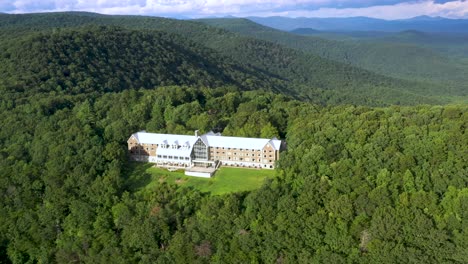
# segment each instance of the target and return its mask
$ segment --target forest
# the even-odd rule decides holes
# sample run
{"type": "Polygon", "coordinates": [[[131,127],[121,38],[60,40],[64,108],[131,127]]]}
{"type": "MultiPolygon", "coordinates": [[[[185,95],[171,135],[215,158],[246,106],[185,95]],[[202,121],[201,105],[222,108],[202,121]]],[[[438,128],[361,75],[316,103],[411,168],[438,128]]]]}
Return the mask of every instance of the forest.
{"type": "Polygon", "coordinates": [[[99,14],[33,14],[22,18],[12,15],[0,15],[0,59],[0,263],[468,263],[468,105],[436,96],[430,91],[424,96],[424,84],[385,76],[318,57],[315,66],[304,53],[263,40],[247,37],[192,21],[125,17],[121,20],[99,14]],[[142,130],[161,133],[192,134],[195,129],[205,132],[213,130],[224,135],[251,137],[279,137],[287,142],[288,149],[281,154],[274,178],[267,179],[259,189],[218,195],[167,182],[148,188],[135,188],[130,175],[135,173],[128,159],[126,141],[132,133],[142,130]],[[216,43],[205,44],[200,40],[209,35],[223,43],[230,38],[235,45],[215,48],[216,43]],[[349,75],[349,86],[342,88],[345,79],[333,79],[338,68],[349,75]],[[299,72],[302,66],[324,70],[315,78],[306,70],[299,72]],[[113,21],[134,21],[127,26],[115,25],[113,21]],[[55,28],[54,23],[64,23],[63,28],[55,28]]]}
{"type": "Polygon", "coordinates": [[[171,86],[152,90],[114,92],[84,99],[78,95],[68,97],[68,104],[57,103],[61,97],[31,98],[30,103],[18,105],[13,108],[3,105],[1,111],[2,128],[0,136],[1,162],[1,256],[13,263],[55,262],[116,263],[141,262],[147,263],[266,262],[294,263],[299,262],[405,263],[466,263],[468,242],[467,133],[468,112],[466,106],[431,106],[374,108],[363,106],[320,106],[261,91],[240,91],[232,87],[216,88],[196,88],[171,86]],[[256,137],[268,132],[287,139],[288,150],[279,161],[279,177],[269,181],[256,191],[215,196],[172,184],[163,184],[149,191],[136,192],[129,189],[125,169],[128,165],[125,141],[131,133],[141,128],[151,131],[169,133],[190,133],[197,128],[204,131],[215,128],[227,135],[256,137]]]}

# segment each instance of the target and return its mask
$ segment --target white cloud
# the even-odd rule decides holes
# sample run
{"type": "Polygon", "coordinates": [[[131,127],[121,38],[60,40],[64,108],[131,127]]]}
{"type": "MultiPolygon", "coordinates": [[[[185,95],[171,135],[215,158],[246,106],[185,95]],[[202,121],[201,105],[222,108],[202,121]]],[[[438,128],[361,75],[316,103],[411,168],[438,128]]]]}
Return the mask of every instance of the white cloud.
{"type": "Polygon", "coordinates": [[[273,15],[315,17],[339,17],[362,16],[391,19],[407,18],[421,15],[440,16],[455,18],[468,17],[468,2],[463,0],[452,1],[444,3],[436,3],[432,0],[412,0],[408,1],[390,0],[365,0],[359,1],[349,0],[218,0],[97,0],[0,0],[0,11],[18,13],[56,11],[88,11],[109,14],[130,14],[167,16],[180,15],[192,17],[199,17],[215,15],[221,16],[225,15],[244,16],[254,15],[267,16],[273,15]]]}
{"type": "Polygon", "coordinates": [[[420,1],[418,2],[410,2],[393,5],[388,5],[374,6],[363,8],[344,8],[340,9],[336,8],[321,8],[317,10],[296,10],[280,12],[271,12],[259,14],[263,16],[270,16],[274,15],[294,17],[349,17],[362,16],[386,19],[401,19],[410,18],[423,15],[434,16],[439,16],[451,18],[468,18],[468,1],[458,1],[448,2],[444,4],[438,4],[431,1],[420,1]]]}

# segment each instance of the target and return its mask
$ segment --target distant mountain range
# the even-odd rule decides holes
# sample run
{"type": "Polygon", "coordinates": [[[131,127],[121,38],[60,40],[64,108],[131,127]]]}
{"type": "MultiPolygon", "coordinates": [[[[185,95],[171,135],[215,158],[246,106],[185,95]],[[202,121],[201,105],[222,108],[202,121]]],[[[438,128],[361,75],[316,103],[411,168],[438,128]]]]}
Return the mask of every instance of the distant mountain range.
{"type": "Polygon", "coordinates": [[[289,31],[301,28],[308,28],[316,30],[329,31],[373,31],[396,32],[408,30],[415,30],[429,32],[468,32],[468,19],[450,19],[438,17],[421,16],[409,19],[397,20],[387,20],[364,17],[336,18],[307,18],[303,17],[297,18],[279,17],[248,17],[248,19],[260,24],[282,30],[289,31]]]}

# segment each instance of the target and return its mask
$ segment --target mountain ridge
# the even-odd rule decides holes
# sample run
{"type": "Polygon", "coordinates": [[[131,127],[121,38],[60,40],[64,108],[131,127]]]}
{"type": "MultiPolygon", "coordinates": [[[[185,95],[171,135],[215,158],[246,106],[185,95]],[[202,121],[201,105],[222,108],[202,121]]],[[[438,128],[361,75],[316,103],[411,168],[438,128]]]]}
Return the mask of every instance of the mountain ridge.
{"type": "Polygon", "coordinates": [[[300,36],[261,25],[246,19],[203,19],[199,21],[244,35],[271,41],[295,49],[307,52],[336,61],[349,64],[385,75],[389,75],[396,78],[401,78],[410,80],[446,82],[456,82],[454,85],[454,91],[468,81],[468,72],[463,65],[457,63],[429,49],[417,46],[410,43],[387,43],[383,41],[377,42],[338,41],[329,39],[321,38],[319,34],[326,34],[326,32],[312,34],[312,36],[300,36]]]}
{"type": "Polygon", "coordinates": [[[430,32],[468,32],[468,19],[428,18],[417,17],[409,19],[397,20],[388,20],[365,17],[329,18],[313,18],[303,17],[293,18],[276,16],[274,17],[258,17],[252,16],[247,18],[257,23],[274,28],[282,30],[289,31],[299,28],[311,28],[324,31],[374,31],[395,32],[407,30],[418,30],[430,32]]]}

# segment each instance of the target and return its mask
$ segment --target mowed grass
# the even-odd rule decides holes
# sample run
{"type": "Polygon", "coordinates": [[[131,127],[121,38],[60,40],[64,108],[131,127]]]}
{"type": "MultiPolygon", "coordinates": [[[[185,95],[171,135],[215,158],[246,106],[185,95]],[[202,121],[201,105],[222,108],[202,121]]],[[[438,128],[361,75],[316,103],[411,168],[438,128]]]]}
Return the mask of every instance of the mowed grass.
{"type": "Polygon", "coordinates": [[[201,178],[190,176],[185,176],[183,170],[171,172],[165,169],[153,167],[149,164],[132,164],[134,171],[130,176],[130,180],[133,180],[129,187],[134,190],[143,189],[151,189],[155,186],[164,182],[172,183],[181,186],[192,187],[203,192],[208,192],[214,195],[220,195],[228,193],[248,191],[259,189],[267,178],[272,178],[276,175],[274,170],[266,170],[254,169],[236,168],[222,167],[216,171],[215,175],[211,178],[201,178]],[[135,174],[142,174],[146,175],[143,177],[139,177],[135,174]]]}

